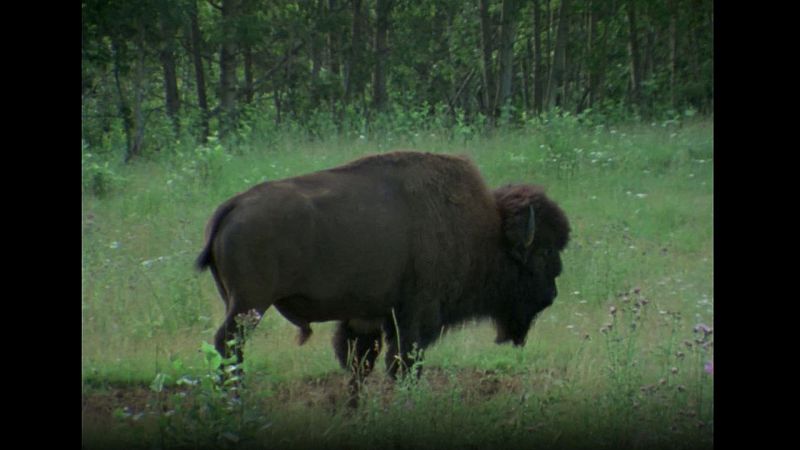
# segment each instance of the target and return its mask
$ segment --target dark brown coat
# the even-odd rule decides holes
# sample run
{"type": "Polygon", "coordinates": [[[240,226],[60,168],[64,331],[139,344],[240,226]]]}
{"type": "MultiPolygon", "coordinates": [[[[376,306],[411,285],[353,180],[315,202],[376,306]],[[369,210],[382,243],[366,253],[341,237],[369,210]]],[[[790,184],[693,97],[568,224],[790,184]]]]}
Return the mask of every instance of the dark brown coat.
{"type": "Polygon", "coordinates": [[[334,340],[336,354],[343,366],[355,361],[372,366],[386,336],[388,370],[394,375],[398,353],[406,357],[413,344],[423,349],[439,337],[444,327],[475,317],[492,317],[498,330],[497,341],[522,345],[535,316],[556,297],[555,279],[561,272],[560,252],[568,244],[569,226],[563,211],[536,186],[516,185],[489,191],[475,166],[466,158],[417,152],[398,152],[366,157],[336,168],[283,180],[263,183],[224,202],[208,222],[206,244],[197,261],[198,268],[210,267],[227,308],[227,317],[216,335],[216,348],[226,355],[225,342],[235,334],[235,316],[255,309],[260,315],[271,305],[300,329],[301,344],[311,333],[310,322],[340,321],[334,340]]]}

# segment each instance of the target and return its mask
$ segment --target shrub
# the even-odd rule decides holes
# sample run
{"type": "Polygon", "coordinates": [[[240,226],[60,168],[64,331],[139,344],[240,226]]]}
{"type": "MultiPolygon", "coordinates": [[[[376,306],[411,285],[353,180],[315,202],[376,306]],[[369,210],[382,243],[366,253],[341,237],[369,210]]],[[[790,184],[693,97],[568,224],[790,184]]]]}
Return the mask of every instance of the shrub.
{"type": "Polygon", "coordinates": [[[120,187],[124,179],[111,168],[109,161],[101,161],[98,156],[88,151],[90,147],[83,141],[82,146],[82,185],[84,193],[88,193],[99,197],[103,197],[120,187]]]}

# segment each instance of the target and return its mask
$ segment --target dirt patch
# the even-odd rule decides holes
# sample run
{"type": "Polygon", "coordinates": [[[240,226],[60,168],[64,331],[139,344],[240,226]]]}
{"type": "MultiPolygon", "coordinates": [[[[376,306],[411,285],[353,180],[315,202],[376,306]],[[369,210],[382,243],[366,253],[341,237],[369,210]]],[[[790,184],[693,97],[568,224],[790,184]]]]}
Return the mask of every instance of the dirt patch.
{"type": "Polygon", "coordinates": [[[144,386],[126,385],[127,386],[109,387],[82,393],[82,411],[84,415],[99,416],[110,415],[119,408],[126,408],[132,411],[143,411],[147,405],[148,400],[152,394],[151,390],[144,386]]]}
{"type": "MultiPolygon", "coordinates": [[[[85,425],[106,425],[115,420],[133,417],[151,412],[156,404],[166,410],[172,406],[170,402],[176,392],[191,392],[185,387],[166,386],[159,397],[146,385],[116,385],[94,389],[86,388],[82,396],[82,415],[85,425]]],[[[484,401],[496,396],[521,393],[526,388],[538,384],[538,379],[553,374],[510,374],[489,370],[460,369],[454,370],[431,367],[424,369],[419,386],[432,392],[449,391],[457,388],[465,401],[484,401]]],[[[348,391],[349,373],[338,371],[316,377],[271,384],[260,380],[256,374],[252,375],[248,387],[251,392],[270,391],[270,395],[259,396],[264,402],[287,406],[320,407],[327,409],[337,409],[348,402],[348,391]]],[[[370,395],[377,395],[385,399],[389,399],[397,385],[383,373],[376,373],[368,377],[362,389],[370,395]]]]}

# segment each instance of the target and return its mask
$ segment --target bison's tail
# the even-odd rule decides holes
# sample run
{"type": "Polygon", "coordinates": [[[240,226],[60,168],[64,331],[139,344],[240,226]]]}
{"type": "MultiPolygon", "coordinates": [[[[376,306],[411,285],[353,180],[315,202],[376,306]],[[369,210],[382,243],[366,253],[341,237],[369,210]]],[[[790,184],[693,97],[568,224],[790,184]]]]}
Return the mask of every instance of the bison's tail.
{"type": "Polygon", "coordinates": [[[213,258],[212,252],[211,251],[212,243],[217,233],[224,218],[233,210],[236,205],[236,202],[232,200],[227,202],[219,207],[210,220],[207,228],[205,245],[195,262],[195,267],[201,272],[211,265],[213,258]]]}
{"type": "Polygon", "coordinates": [[[206,245],[198,257],[195,262],[195,266],[197,270],[202,271],[206,269],[210,265],[211,261],[211,257],[210,246],[208,241],[206,245]]]}

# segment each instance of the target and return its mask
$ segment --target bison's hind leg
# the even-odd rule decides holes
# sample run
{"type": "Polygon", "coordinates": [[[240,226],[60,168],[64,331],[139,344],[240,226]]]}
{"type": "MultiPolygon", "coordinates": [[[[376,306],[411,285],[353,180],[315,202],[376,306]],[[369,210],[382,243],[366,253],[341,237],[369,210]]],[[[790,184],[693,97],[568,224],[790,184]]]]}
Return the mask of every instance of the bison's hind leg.
{"type": "Polygon", "coordinates": [[[364,328],[359,321],[339,322],[333,337],[333,345],[336,356],[342,367],[352,371],[352,376],[348,384],[349,396],[347,404],[352,408],[358,405],[359,386],[374,368],[375,361],[382,348],[382,332],[380,328],[374,329],[364,328]]]}
{"type": "Polygon", "coordinates": [[[244,361],[243,352],[245,341],[261,320],[266,308],[262,307],[250,308],[244,307],[249,303],[238,300],[234,295],[227,299],[228,308],[225,319],[216,333],[214,341],[216,350],[226,359],[236,356],[233,362],[234,367],[229,369],[230,362],[223,362],[224,379],[232,377],[240,381],[244,375],[242,367],[244,361]]]}
{"type": "Polygon", "coordinates": [[[333,347],[338,360],[343,368],[350,368],[366,376],[374,367],[374,363],[382,348],[382,332],[380,328],[372,329],[360,327],[358,322],[352,321],[339,322],[333,337],[333,347]]]}

